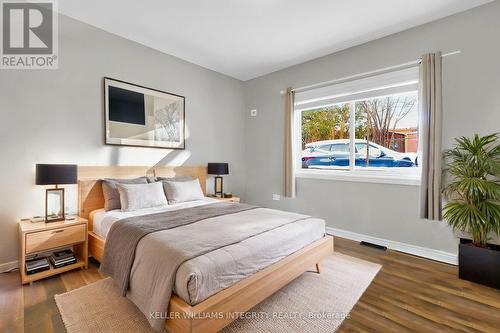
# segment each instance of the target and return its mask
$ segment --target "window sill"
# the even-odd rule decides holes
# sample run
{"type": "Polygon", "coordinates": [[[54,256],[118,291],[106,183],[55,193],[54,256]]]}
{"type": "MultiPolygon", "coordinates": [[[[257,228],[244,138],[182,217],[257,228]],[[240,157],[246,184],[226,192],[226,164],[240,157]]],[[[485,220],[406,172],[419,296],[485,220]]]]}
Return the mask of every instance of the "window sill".
{"type": "Polygon", "coordinates": [[[376,174],[372,171],[360,171],[338,170],[302,170],[295,172],[295,178],[310,179],[314,179],[333,180],[355,182],[375,183],[399,185],[420,186],[420,177],[413,175],[409,175],[393,173],[385,173],[387,174],[377,172],[376,174]]]}

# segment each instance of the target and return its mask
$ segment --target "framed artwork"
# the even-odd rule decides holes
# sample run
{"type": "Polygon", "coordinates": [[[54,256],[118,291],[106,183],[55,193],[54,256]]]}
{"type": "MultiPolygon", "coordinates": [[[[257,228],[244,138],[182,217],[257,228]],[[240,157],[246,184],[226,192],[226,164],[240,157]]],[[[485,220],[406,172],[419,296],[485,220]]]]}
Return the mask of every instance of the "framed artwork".
{"type": "Polygon", "coordinates": [[[168,149],[185,149],[185,97],[109,78],[104,78],[105,133],[105,144],[115,145],[167,148],[168,149]]]}

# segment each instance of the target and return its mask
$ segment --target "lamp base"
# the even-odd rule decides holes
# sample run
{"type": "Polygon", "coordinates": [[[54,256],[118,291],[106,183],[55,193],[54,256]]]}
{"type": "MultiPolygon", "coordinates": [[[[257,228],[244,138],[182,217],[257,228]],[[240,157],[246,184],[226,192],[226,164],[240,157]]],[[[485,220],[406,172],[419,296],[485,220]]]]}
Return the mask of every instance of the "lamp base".
{"type": "Polygon", "coordinates": [[[216,176],[214,180],[214,193],[216,197],[221,198],[223,197],[223,177],[221,176],[216,176]]]}
{"type": "Polygon", "coordinates": [[[47,223],[58,222],[66,220],[64,216],[48,216],[47,218],[46,216],[45,223],[47,223]]]}
{"type": "Polygon", "coordinates": [[[65,207],[64,198],[64,188],[58,188],[56,185],[56,188],[46,190],[45,207],[45,223],[57,222],[65,220],[65,216],[64,205],[65,207]],[[52,212],[59,212],[56,214],[49,214],[49,207],[52,212]]]}

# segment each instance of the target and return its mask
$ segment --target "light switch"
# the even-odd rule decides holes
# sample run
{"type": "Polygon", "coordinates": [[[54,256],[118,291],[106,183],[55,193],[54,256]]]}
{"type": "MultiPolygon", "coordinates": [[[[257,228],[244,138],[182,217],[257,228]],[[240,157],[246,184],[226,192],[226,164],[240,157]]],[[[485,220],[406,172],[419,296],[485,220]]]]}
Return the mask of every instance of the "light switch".
{"type": "Polygon", "coordinates": [[[250,110],[250,116],[255,117],[257,116],[257,109],[254,109],[250,110]]]}

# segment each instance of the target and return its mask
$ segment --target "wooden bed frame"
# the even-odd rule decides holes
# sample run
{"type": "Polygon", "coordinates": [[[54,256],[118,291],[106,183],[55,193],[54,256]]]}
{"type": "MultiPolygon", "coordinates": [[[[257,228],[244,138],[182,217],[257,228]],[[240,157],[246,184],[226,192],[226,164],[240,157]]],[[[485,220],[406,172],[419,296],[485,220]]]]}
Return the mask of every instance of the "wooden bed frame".
{"type": "MultiPolygon", "coordinates": [[[[315,266],[316,272],[320,272],[319,262],[325,257],[333,252],[333,237],[327,235],[321,239],[296,252],[259,272],[210,297],[197,305],[191,306],[175,295],[171,297],[168,312],[171,318],[166,320],[166,328],[173,333],[206,333],[217,332],[238,318],[237,315],[249,310],[302,274],[315,266]]],[[[191,176],[199,179],[204,193],[206,194],[206,167],[148,167],[108,166],[96,167],[78,166],[78,193],[79,215],[89,220],[88,233],[89,255],[100,261],[103,255],[105,240],[93,232],[93,211],[105,207],[100,178],[131,178],[151,175],[168,177],[179,176],[191,176]]]]}

